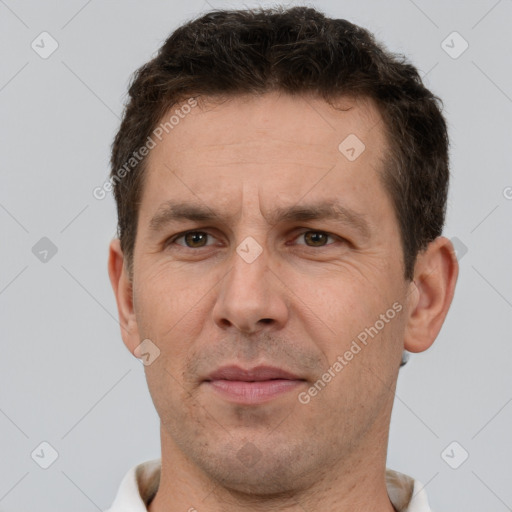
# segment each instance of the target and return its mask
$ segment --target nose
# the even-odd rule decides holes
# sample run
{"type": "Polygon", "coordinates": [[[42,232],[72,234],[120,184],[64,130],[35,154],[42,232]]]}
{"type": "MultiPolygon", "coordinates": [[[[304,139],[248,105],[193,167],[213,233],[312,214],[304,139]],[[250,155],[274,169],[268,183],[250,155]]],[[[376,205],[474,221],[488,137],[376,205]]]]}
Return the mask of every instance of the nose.
{"type": "Polygon", "coordinates": [[[214,322],[222,329],[235,329],[246,334],[253,334],[263,329],[279,330],[285,325],[289,314],[285,295],[286,289],[269,266],[268,248],[264,250],[254,261],[248,263],[237,252],[233,253],[230,270],[221,282],[216,302],[213,310],[214,322]]]}

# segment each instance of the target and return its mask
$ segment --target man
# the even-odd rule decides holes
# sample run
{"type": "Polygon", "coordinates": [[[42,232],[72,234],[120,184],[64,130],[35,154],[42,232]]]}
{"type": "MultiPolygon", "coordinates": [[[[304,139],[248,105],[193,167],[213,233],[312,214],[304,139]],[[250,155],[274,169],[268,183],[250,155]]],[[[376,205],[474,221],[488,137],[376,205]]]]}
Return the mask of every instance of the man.
{"type": "Polygon", "coordinates": [[[133,467],[122,482],[110,512],[245,511],[430,511],[421,483],[385,467],[390,417],[403,351],[420,352],[429,348],[439,333],[453,296],[459,268],[451,242],[442,236],[448,181],[448,137],[437,99],[423,85],[414,67],[384,51],[368,32],[343,20],[329,19],[314,9],[298,7],[287,10],[214,11],[177,29],[152,60],[138,71],[130,88],[130,100],[113,146],[111,179],[118,207],[119,237],[110,246],[109,273],[117,301],[123,340],[129,350],[143,361],[150,393],[161,421],[161,458],[133,467]]]}

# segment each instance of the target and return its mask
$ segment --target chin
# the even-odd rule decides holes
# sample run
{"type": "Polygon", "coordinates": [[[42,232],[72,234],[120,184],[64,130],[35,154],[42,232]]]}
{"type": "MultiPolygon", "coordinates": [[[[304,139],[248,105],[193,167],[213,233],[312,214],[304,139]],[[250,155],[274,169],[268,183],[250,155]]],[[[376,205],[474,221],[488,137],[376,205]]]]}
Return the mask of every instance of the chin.
{"type": "Polygon", "coordinates": [[[310,478],[305,476],[314,472],[315,457],[298,443],[293,446],[288,438],[287,444],[283,443],[279,447],[260,444],[259,448],[254,444],[245,440],[236,442],[230,440],[223,448],[212,453],[201,453],[201,460],[196,460],[196,464],[200,465],[210,478],[235,494],[241,494],[248,496],[271,498],[276,498],[294,494],[298,488],[303,487],[310,478]]]}

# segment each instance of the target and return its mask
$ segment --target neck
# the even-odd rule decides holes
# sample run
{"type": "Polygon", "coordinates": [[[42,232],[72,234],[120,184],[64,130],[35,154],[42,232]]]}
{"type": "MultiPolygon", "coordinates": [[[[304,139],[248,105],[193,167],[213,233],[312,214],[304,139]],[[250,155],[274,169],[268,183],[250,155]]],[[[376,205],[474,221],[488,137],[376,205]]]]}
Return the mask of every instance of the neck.
{"type": "Polygon", "coordinates": [[[349,456],[328,467],[324,467],[308,479],[306,485],[299,485],[295,488],[285,489],[281,493],[269,495],[258,495],[243,493],[229,488],[229,484],[214,481],[188,458],[183,453],[176,445],[165,429],[161,427],[162,463],[159,490],[148,508],[149,512],[264,512],[274,510],[286,512],[314,512],[328,510],[339,512],[364,512],[377,509],[383,512],[396,512],[388,497],[385,478],[385,465],[389,427],[385,428],[381,422],[376,422],[366,438],[371,440],[367,447],[355,449],[349,456]]]}

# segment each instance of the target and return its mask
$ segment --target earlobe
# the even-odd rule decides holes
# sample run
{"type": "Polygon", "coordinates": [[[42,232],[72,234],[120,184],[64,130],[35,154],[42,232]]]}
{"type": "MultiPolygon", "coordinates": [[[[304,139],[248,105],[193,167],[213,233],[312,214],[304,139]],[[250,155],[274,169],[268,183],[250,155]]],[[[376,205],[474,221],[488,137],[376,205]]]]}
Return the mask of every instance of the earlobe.
{"type": "Polygon", "coordinates": [[[407,312],[408,316],[405,330],[404,349],[410,352],[421,352],[428,349],[433,343],[438,335],[446,316],[453,298],[456,283],[458,275],[458,264],[454,248],[450,240],[444,237],[438,237],[428,245],[424,252],[419,254],[415,267],[414,279],[410,287],[407,312]]]}
{"type": "Polygon", "coordinates": [[[109,250],[108,271],[111,283],[117,303],[118,312],[122,338],[129,351],[133,354],[135,349],[140,343],[137,324],[133,304],[133,292],[132,283],[127,272],[124,255],[121,247],[119,239],[114,239],[110,244],[109,250]]]}

